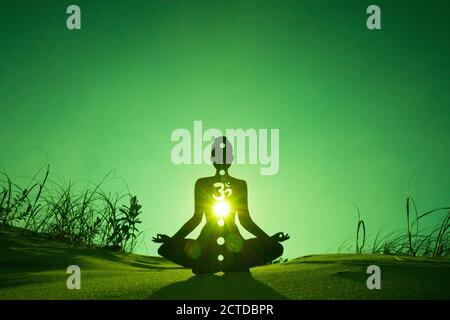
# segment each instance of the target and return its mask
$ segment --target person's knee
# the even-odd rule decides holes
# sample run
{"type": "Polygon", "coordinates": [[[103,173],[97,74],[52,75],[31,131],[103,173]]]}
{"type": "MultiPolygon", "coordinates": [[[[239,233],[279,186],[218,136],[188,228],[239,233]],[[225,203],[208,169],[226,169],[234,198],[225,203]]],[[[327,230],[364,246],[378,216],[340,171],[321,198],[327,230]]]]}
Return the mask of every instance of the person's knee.
{"type": "Polygon", "coordinates": [[[165,243],[161,245],[158,249],[158,254],[161,256],[165,257],[167,252],[167,244],[165,243]]]}
{"type": "Polygon", "coordinates": [[[279,257],[283,255],[284,250],[283,246],[278,242],[274,245],[274,253],[275,257],[279,257]]]}

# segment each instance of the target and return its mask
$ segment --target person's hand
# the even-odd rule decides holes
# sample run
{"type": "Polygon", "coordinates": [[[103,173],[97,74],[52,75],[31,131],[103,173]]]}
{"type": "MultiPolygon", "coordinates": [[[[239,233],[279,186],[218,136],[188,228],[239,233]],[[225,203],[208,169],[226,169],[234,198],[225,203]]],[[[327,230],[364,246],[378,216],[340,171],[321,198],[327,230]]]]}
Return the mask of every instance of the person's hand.
{"type": "Polygon", "coordinates": [[[271,236],[271,240],[272,239],[278,242],[282,242],[291,238],[290,237],[288,234],[284,234],[283,232],[279,232],[271,236]]]}
{"type": "Polygon", "coordinates": [[[152,241],[156,243],[165,243],[171,239],[170,237],[164,234],[157,234],[157,236],[152,238],[152,241]]]}

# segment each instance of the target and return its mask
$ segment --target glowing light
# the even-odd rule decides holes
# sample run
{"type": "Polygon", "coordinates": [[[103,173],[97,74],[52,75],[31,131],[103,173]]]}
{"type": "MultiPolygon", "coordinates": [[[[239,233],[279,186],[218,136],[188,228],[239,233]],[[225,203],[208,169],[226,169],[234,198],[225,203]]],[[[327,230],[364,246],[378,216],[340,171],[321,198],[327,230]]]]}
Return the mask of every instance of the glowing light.
{"type": "Polygon", "coordinates": [[[225,201],[219,201],[215,204],[214,209],[214,211],[217,216],[222,218],[226,216],[230,211],[231,209],[229,204],[225,201]]]}
{"type": "Polygon", "coordinates": [[[224,220],[222,219],[218,219],[218,221],[217,222],[220,227],[224,226],[224,220]]]}
{"type": "Polygon", "coordinates": [[[218,239],[217,237],[217,244],[219,245],[223,245],[225,243],[225,239],[223,237],[219,237],[218,239]]]}
{"type": "Polygon", "coordinates": [[[218,255],[217,259],[220,261],[223,261],[224,260],[224,256],[222,255],[218,255]]]}

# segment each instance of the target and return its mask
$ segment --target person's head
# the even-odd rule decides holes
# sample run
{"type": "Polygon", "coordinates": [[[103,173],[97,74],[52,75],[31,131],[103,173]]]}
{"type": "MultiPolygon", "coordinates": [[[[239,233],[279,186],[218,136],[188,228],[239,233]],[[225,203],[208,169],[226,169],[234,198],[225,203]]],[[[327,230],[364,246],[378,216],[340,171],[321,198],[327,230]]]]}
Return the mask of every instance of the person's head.
{"type": "Polygon", "coordinates": [[[225,136],[216,137],[212,145],[211,156],[211,160],[216,170],[223,170],[227,171],[231,164],[233,160],[233,153],[231,144],[225,136]]]}

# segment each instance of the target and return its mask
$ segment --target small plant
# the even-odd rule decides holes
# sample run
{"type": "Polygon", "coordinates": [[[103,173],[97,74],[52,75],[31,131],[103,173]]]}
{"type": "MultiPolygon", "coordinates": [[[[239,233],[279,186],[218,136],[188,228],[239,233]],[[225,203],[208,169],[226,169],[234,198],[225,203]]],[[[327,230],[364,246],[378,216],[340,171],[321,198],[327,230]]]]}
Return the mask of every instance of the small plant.
{"type": "Polygon", "coordinates": [[[120,248],[125,251],[132,251],[136,245],[136,241],[140,234],[137,225],[141,223],[138,216],[140,215],[142,206],[139,204],[136,196],[130,197],[130,202],[128,206],[124,205],[119,209],[119,213],[117,213],[116,207],[112,202],[108,201],[110,214],[107,220],[107,232],[106,245],[113,249],[117,249],[120,248]]]}
{"type": "Polygon", "coordinates": [[[361,220],[360,213],[360,211],[358,207],[356,207],[358,215],[358,219],[356,237],[356,252],[357,254],[361,254],[366,240],[366,233],[365,224],[363,220],[361,220]],[[360,241],[359,240],[360,234],[360,230],[362,230],[362,241],[361,245],[359,245],[360,241]]]}
{"type": "Polygon", "coordinates": [[[412,224],[410,221],[410,204],[411,202],[413,206],[415,211],[417,224],[416,222],[417,229],[416,234],[418,234],[418,225],[417,208],[414,201],[411,197],[407,197],[406,202],[406,204],[407,226],[408,246],[409,251],[408,254],[413,256],[417,255],[416,254],[413,247],[412,240],[413,242],[412,235],[412,224]]]}

